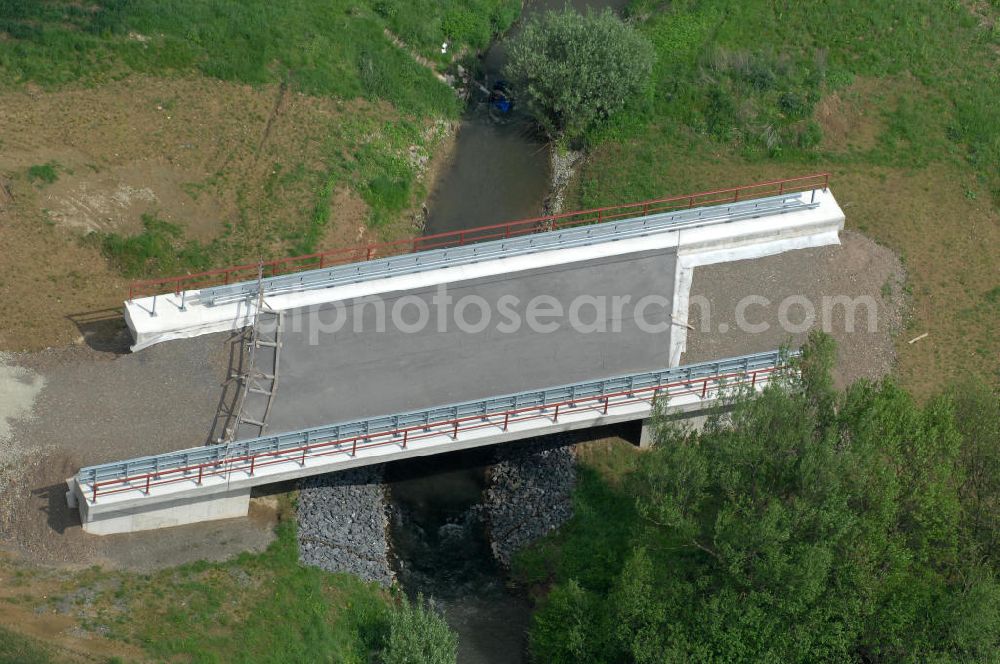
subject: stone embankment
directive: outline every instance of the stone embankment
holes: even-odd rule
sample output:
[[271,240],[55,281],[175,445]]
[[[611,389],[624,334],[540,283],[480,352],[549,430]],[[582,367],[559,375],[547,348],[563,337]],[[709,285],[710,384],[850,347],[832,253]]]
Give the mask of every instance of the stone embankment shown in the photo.
[[576,478],[575,458],[569,438],[563,433],[539,439],[527,444],[498,447],[496,463],[490,470],[490,483],[484,497],[483,508],[494,556],[505,567],[509,567],[515,553],[567,522],[573,514],[572,493]]
[[544,200],[543,206],[545,214],[558,214],[564,211],[565,195],[577,167],[584,155],[583,151],[567,149],[555,143],[549,145],[550,163],[550,192]]
[[382,466],[372,466],[306,479],[301,484],[297,513],[300,562],[332,572],[341,572],[353,574],[367,581],[375,581],[387,586],[393,582],[394,575],[389,562],[388,529],[388,513]]

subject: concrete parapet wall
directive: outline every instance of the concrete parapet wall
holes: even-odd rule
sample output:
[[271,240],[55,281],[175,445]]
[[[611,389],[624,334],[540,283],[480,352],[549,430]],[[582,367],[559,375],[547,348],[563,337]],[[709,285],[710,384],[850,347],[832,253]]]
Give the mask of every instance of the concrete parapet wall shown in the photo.
[[[764,256],[794,249],[836,244],[838,231],[843,228],[844,215],[830,191],[817,190],[804,196],[816,195],[817,207],[754,218],[712,223],[701,227],[667,230],[639,237],[487,260],[392,277],[372,279],[351,284],[266,297],[266,306],[275,311],[280,311],[476,279],[659,249],[678,252],[678,269],[690,271],[694,266]],[[199,290],[182,293],[139,298],[125,303],[125,317],[134,340],[134,351],[165,341],[242,328],[253,321],[255,303],[247,301],[209,306],[199,302]],[[680,283],[675,294],[675,319],[686,320],[687,297]]]

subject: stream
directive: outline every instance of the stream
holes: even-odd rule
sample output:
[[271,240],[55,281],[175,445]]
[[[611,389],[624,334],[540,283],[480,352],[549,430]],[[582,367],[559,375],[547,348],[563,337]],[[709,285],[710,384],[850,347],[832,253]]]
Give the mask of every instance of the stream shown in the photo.
[[[459,664],[518,664],[526,661],[526,634],[530,619],[530,603],[506,588],[504,573],[492,556],[479,508],[494,453],[488,448],[421,458],[387,465],[385,481],[389,487],[392,505],[390,533],[398,580],[408,595],[432,597],[442,610],[448,623],[459,635]],[[429,197],[425,235],[458,230],[540,215],[550,186],[549,150],[529,119],[518,114],[502,123],[491,120],[480,95],[475,95],[459,127],[451,160],[438,179]],[[563,8],[567,3],[583,12],[588,8],[620,10],[628,0],[527,0],[521,18],[540,11]],[[499,77],[506,57],[502,39],[493,43],[481,59],[481,82],[488,90]],[[506,35],[506,39],[517,33],[517,24]]]

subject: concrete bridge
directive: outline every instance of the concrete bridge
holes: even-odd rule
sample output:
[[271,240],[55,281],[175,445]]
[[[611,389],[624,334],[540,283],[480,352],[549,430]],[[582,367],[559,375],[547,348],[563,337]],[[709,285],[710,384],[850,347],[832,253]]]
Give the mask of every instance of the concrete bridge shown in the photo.
[[[678,366],[686,344],[688,295],[693,267],[836,243],[845,218],[828,187],[827,175],[820,175],[533,219],[394,243],[138,284],[126,304],[126,317],[138,350],[159,342],[255,325],[268,315],[275,326],[253,336],[251,352],[257,354],[259,382],[245,385],[241,415],[233,431],[236,441],[86,468],[68,481],[70,503],[79,507],[84,529],[101,535],[245,515],[252,486],[372,463],[508,441],[559,431],[648,418],[657,400],[670,411],[704,411],[735,383],[758,389],[784,366],[777,352],[723,359],[705,364]],[[497,303],[503,301],[529,304],[491,328],[490,313],[480,306],[463,328],[457,312],[463,302]],[[539,296],[549,301],[544,328],[524,322]],[[569,316],[553,316],[552,303],[570,303]],[[440,315],[442,301],[451,303],[454,316]],[[596,302],[617,298],[617,306],[601,308]],[[585,302],[573,322],[573,303]]]

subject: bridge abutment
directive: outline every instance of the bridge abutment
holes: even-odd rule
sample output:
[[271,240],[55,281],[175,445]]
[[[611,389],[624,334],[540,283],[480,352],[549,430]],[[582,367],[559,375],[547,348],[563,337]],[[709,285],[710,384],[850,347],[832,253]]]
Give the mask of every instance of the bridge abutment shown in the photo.
[[177,526],[206,521],[247,517],[252,487],[247,486],[233,489],[221,487],[219,491],[181,494],[171,501],[157,501],[154,505],[142,497],[135,498],[133,505],[116,505],[116,509],[110,512],[95,511],[91,514],[91,506],[87,500],[78,500],[83,530],[89,533],[99,535],[119,534]]

